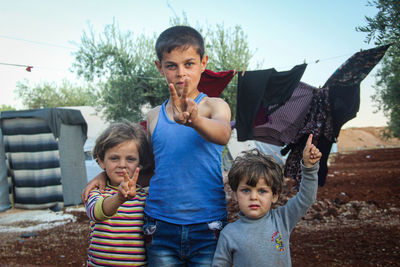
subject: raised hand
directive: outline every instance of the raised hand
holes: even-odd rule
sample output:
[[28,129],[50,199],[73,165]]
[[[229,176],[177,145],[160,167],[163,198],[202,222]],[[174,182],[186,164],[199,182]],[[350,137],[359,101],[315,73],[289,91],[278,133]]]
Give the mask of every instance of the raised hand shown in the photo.
[[317,147],[313,144],[312,143],[313,134],[310,134],[307,140],[306,145],[303,151],[303,162],[306,167],[310,167],[312,166],[320,160],[322,156],[322,154]]
[[188,125],[194,121],[197,117],[198,113],[197,105],[193,99],[189,98],[188,99],[189,83],[189,78],[185,78],[184,87],[181,95],[179,97],[173,84],[169,84],[170,96],[171,96],[172,104],[173,117],[175,121],[180,124]]
[[119,186],[118,190],[118,194],[123,197],[124,202],[125,201],[132,198],[136,196],[136,186],[139,175],[139,170],[141,170],[137,167],[131,179],[125,169],[124,172],[124,180]]

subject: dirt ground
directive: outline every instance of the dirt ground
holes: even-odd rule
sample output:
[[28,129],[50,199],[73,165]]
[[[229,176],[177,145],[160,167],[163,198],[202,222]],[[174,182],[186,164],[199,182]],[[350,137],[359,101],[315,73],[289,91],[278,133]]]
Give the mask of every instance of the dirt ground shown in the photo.
[[339,135],[337,144],[339,152],[350,151],[365,149],[385,148],[392,147],[398,147],[400,144],[400,139],[396,138],[386,139],[381,136],[384,130],[384,127],[361,127],[359,128],[352,128],[342,129]]
[[[354,144],[344,149],[339,137],[338,145],[339,153],[330,156],[329,172],[325,186],[319,188],[317,201],[296,227],[291,236],[291,250],[293,266],[400,266],[400,148],[398,142],[388,143],[364,142],[368,138],[359,136],[362,140],[356,139],[349,142]],[[25,237],[20,234],[0,233],[0,266],[85,266],[86,262],[89,230],[89,224],[85,212],[69,211],[77,217],[76,221],[48,230],[34,232],[35,236]],[[229,202],[229,207],[231,219],[236,209],[234,203]],[[290,192],[283,196],[283,200],[290,196]],[[342,142],[348,142],[342,138]]]

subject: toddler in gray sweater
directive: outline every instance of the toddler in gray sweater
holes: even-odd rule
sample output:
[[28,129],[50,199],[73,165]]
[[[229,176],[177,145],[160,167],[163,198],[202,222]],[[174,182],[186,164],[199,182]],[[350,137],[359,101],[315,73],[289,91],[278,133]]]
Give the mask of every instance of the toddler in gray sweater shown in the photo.
[[282,167],[271,157],[263,154],[255,149],[244,153],[244,155],[236,158],[228,174],[229,183],[233,192],[233,196],[238,202],[240,211],[238,220],[226,226],[221,232],[214,257],[212,266],[220,267],[225,266],[234,267],[251,266],[291,266],[291,262],[289,242],[290,234],[296,224],[305,214],[310,206],[315,202],[318,188],[317,182],[318,178],[319,161],[322,155],[318,148],[312,144],[312,134],[310,134],[305,147],[301,164],[302,170],[302,178],[299,192],[284,205],[276,209],[271,209],[271,205],[277,201],[283,185],[283,174]]

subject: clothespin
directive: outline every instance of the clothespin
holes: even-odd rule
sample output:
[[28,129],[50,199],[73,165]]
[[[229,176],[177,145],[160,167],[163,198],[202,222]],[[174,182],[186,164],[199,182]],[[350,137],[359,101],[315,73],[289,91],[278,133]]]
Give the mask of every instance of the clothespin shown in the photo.
[[319,63],[320,60],[318,58],[315,62],[315,63]]
[[27,66],[26,69],[26,71],[31,72],[31,71],[33,67],[34,66]]
[[237,73],[237,68],[235,68],[233,74],[234,77]]
[[306,59],[304,59],[303,63],[306,64]]
[[245,68],[242,72],[242,77],[243,77],[246,71],[246,70]]

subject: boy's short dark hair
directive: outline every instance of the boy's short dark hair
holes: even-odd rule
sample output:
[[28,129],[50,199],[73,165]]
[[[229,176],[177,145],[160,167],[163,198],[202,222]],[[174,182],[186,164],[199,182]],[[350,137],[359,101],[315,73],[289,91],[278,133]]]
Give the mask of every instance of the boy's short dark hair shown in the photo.
[[159,60],[161,63],[163,53],[165,52],[169,53],[176,48],[180,48],[185,49],[189,48],[191,46],[197,49],[198,54],[199,54],[201,59],[203,58],[205,51],[203,38],[199,32],[193,28],[188,26],[174,26],[167,29],[160,34],[156,42],[155,47],[156,53]]
[[271,187],[273,194],[280,194],[282,190],[283,184],[283,169],[272,156],[264,154],[257,149],[251,149],[253,150],[246,151],[235,159],[231,168],[228,174],[228,178],[229,184],[232,190],[236,192],[239,184],[243,179],[247,179],[247,185],[255,187],[260,179],[265,179],[266,184]]
[[115,122],[110,125],[100,134],[96,140],[95,145],[92,151],[93,158],[97,161],[100,160],[104,161],[104,157],[107,150],[112,148],[126,141],[134,140],[137,144],[139,156],[139,164],[141,168],[140,174],[152,173],[154,170],[154,166],[155,166],[153,153],[152,148],[147,139],[144,129],[140,125],[132,123],[125,120],[121,122]]

